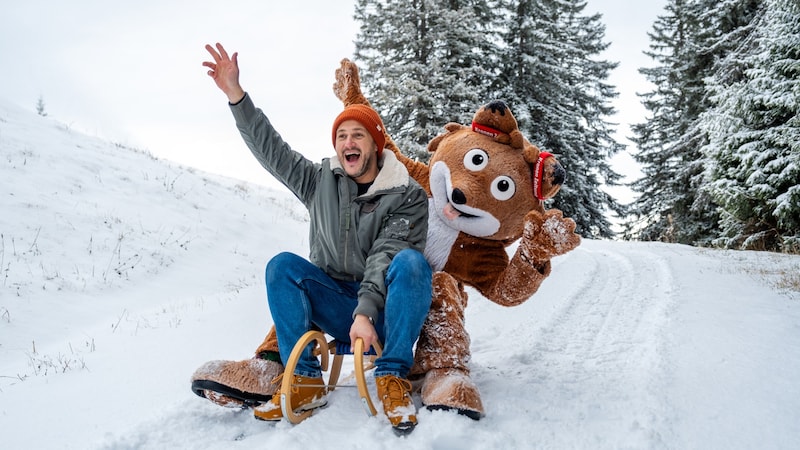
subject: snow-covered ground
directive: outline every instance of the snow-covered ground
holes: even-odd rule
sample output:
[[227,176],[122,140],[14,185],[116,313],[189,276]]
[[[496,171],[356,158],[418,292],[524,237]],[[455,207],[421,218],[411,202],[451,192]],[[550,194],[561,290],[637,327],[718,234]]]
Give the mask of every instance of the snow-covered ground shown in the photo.
[[[361,449],[668,448],[673,449],[796,448],[800,440],[800,257],[766,253],[721,251],[666,244],[585,240],[577,250],[555,260],[552,274],[532,300],[512,309],[496,306],[472,291],[466,319],[472,336],[473,374],[481,390],[488,415],[477,422],[450,413],[420,411],[418,428],[407,438],[395,437],[384,417],[366,417],[353,389],[338,389],[330,395],[329,406],[299,425],[256,421],[250,412],[222,409],[194,395],[189,389],[191,372],[208,359],[248,359],[271,324],[261,276],[267,259],[281,250],[307,254],[307,217],[301,205],[287,193],[178,167],[137,151],[76,133],[67,126],[0,100],[0,447],[5,449],[176,448]],[[248,152],[244,145],[219,151]]]

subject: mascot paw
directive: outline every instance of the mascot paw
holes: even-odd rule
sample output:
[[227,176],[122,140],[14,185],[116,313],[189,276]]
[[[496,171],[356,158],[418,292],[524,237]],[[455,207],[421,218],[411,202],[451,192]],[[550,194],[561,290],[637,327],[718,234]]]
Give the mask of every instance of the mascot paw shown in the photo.
[[231,361],[219,360],[207,362],[195,371],[191,380],[191,388],[194,393],[211,401],[220,406],[235,408],[255,407],[270,400],[279,386],[271,382],[279,375],[283,373],[283,366],[278,362],[256,358],[240,361]]
[[547,261],[556,256],[562,255],[576,248],[580,243],[580,236],[574,233],[576,225],[572,219],[563,217],[562,212],[556,209],[551,209],[542,214],[537,211],[532,211],[527,214],[524,220],[524,229],[520,247],[523,257],[527,260],[533,262],[542,262]]
[[345,107],[354,104],[369,104],[366,98],[361,91],[360,79],[359,75],[358,68],[353,62],[346,58],[341,61],[340,66],[335,72],[335,77],[336,81],[333,85],[333,91],[337,98],[342,101]]
[[478,389],[468,374],[462,370],[454,369],[434,369],[426,373],[421,392],[422,402],[428,410],[453,410],[474,420],[478,420],[485,414]]

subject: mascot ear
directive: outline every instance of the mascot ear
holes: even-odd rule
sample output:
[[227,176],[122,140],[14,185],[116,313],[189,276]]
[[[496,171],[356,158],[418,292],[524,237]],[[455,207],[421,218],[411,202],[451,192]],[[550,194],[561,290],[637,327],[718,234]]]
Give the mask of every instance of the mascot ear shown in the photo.
[[459,130],[469,128],[465,126],[457,123],[450,123],[445,125],[446,132],[439,135],[433,138],[428,144],[427,148],[429,152],[435,152],[443,139],[449,135]]
[[526,140],[523,155],[524,160],[530,165],[531,169],[534,195],[540,200],[545,200],[553,197],[557,194],[565,180],[566,176],[566,171],[551,153],[540,151],[537,147]]
[[538,159],[540,153],[540,149],[523,137],[524,141],[523,155],[523,159],[531,166],[535,165]]
[[510,141],[508,144],[513,148],[519,149],[523,149],[525,144],[527,141],[519,130],[515,129],[509,133]]

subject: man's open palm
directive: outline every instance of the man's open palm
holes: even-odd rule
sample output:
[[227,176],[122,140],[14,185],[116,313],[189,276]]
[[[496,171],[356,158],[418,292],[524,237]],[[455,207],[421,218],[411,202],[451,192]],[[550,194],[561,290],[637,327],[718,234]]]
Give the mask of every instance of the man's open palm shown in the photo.
[[244,97],[244,92],[239,83],[238,53],[234,52],[231,58],[222,45],[217,43],[215,48],[210,45],[205,46],[206,50],[210,53],[214,61],[205,61],[202,65],[209,68],[208,75],[213,78],[216,84],[226,95],[231,103],[236,103]]

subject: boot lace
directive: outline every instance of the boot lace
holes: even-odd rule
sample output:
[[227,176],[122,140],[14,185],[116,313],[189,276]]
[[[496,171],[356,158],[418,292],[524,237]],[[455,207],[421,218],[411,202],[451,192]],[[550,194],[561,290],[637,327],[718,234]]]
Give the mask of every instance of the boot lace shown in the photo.
[[386,389],[383,400],[384,404],[388,406],[387,410],[390,411],[400,408],[407,407],[409,398],[407,394],[412,388],[411,383],[407,380],[394,376],[387,376],[385,381],[386,385]]
[[276,397],[280,398],[281,389],[282,385],[282,381],[284,374],[283,372],[272,379],[270,383],[276,386],[277,386],[277,388],[274,394],[273,398]]

